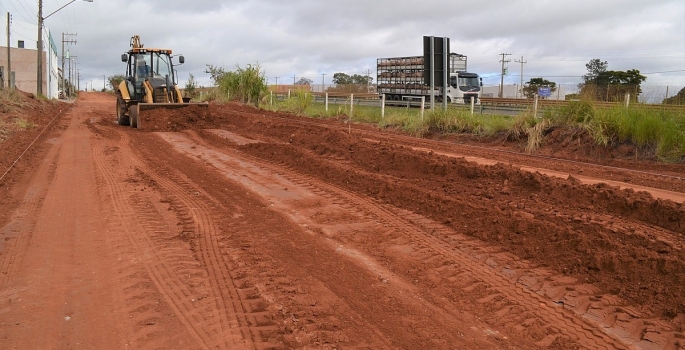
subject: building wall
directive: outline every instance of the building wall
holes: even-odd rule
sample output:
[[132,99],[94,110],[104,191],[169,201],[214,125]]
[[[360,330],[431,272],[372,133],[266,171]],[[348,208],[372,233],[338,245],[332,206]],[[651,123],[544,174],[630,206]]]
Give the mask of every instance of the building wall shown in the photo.
[[[11,68],[15,75],[15,87],[23,92],[36,93],[37,87],[37,50],[11,48],[10,56],[11,62]],[[4,66],[7,72],[7,47],[0,47],[0,66]],[[43,56],[45,60],[46,56],[44,52]]]
[[[503,98],[525,98],[521,93],[519,84],[505,84],[503,90]],[[557,86],[557,90],[548,98],[554,100],[564,100],[566,94],[570,93],[565,86]],[[498,97],[500,88],[498,84],[498,86],[483,86],[483,97]]]
[[[15,75],[15,85],[19,90],[36,94],[37,88],[37,25],[13,19],[13,24],[11,27],[10,44],[11,68]],[[49,98],[58,98],[59,65],[60,65],[57,53],[57,49],[48,29],[44,27],[43,34],[43,85],[42,89],[45,96]],[[7,40],[6,35],[0,35],[0,66],[4,66],[7,71]],[[24,48],[19,48],[18,41],[24,41]]]

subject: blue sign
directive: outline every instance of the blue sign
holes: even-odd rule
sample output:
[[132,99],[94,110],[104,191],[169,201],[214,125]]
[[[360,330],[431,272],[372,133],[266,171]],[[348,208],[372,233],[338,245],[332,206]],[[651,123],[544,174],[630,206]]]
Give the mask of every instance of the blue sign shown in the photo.
[[551,88],[547,87],[539,87],[538,90],[538,95],[541,97],[550,97],[551,95]]

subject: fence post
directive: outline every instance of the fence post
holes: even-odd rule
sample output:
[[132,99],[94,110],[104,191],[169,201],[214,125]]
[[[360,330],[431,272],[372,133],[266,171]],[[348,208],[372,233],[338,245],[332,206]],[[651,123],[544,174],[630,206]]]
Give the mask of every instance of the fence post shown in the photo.
[[626,108],[629,107],[630,95],[630,93],[626,93],[625,96],[625,106]]
[[329,106],[328,99],[328,94],[326,91],[325,96],[325,110],[327,113],[328,109],[328,104]]
[[424,118],[425,100],[425,96],[421,96],[421,118],[422,122]]
[[475,99],[473,96],[470,100],[471,104],[471,115],[475,114],[474,113]]
[[270,91],[270,105],[273,106],[273,91]]
[[534,94],[534,117],[537,118],[538,104],[538,93]]
[[384,119],[385,107],[385,94],[381,94],[381,117],[382,121]]
[[355,94],[350,94],[350,115],[353,115],[354,97],[352,96]]
[[292,90],[288,89],[288,99],[290,99],[291,95],[291,91]]

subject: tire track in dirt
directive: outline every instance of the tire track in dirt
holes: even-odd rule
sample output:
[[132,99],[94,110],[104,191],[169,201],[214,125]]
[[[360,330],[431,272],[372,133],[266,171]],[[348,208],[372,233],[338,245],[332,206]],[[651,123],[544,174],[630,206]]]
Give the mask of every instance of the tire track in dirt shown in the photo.
[[[225,213],[212,214],[215,204],[207,199],[212,197],[205,193],[180,173],[160,162],[158,155],[142,152],[145,156],[147,164],[155,164],[155,170],[141,163],[135,165],[147,182],[148,182],[165,196],[164,201],[168,201],[179,222],[180,236],[198,244],[193,250],[202,267],[206,270],[205,282],[211,285],[216,306],[215,311],[221,314],[224,336],[228,339],[243,339],[231,347],[244,346],[250,348],[270,348],[277,346],[263,339],[262,333],[270,333],[277,330],[276,326],[264,316],[266,312],[263,308],[264,300],[253,292],[254,288],[244,287],[240,280],[245,277],[235,272],[234,261],[224,254],[220,241],[222,232],[219,228],[217,215],[225,215]],[[138,142],[132,138],[133,143]]]
[[219,243],[218,237],[221,233],[211,213],[213,209],[208,205],[207,200],[210,196],[204,193],[185,178],[171,169],[165,168],[157,173],[144,166],[143,170],[163,193],[167,192],[173,209],[179,217],[182,233],[196,239],[199,244],[194,250],[202,264],[209,272],[208,280],[212,287],[219,295],[217,308],[219,312],[223,313],[230,328],[239,330],[242,338],[249,339],[248,345],[252,347],[261,348],[274,346],[264,341],[260,335],[262,331],[276,330],[274,326],[263,325],[257,320],[263,312],[258,305],[264,302],[259,298],[255,299],[250,288],[246,289],[241,287],[237,282],[240,276],[230,273],[235,269],[229,260],[223,258],[222,249]]
[[[527,312],[546,323],[561,328],[552,337],[539,341],[537,345],[549,345],[559,336],[562,329],[564,334],[585,347],[590,348],[620,349],[622,346],[595,329],[585,326],[583,322],[558,312],[552,311],[549,301],[536,294],[523,290],[487,267],[493,261],[476,252],[475,257],[464,256],[464,252],[472,253],[481,249],[461,235],[456,236],[453,230],[438,225],[418,215],[395,208],[370,203],[365,199],[332,185],[327,191],[347,204],[342,206],[348,210],[358,210],[373,219],[381,222],[389,242],[404,240],[419,247],[419,260],[426,265],[437,265],[443,269],[454,270],[445,278],[459,280],[463,284],[465,278],[469,278],[469,283],[461,288],[467,291],[482,285],[492,293],[488,297],[480,299],[480,303],[491,303],[496,296],[505,299],[509,299],[510,303],[521,306]],[[450,235],[458,241],[458,249],[432,236],[444,236]],[[472,245],[465,247],[466,241]],[[516,326],[503,324],[509,328]]]
[[[208,349],[212,337],[199,327],[195,326],[192,315],[194,307],[189,301],[187,294],[176,280],[172,268],[166,265],[163,258],[156,250],[153,243],[144,231],[136,225],[137,220],[131,220],[131,218],[137,217],[125,195],[129,191],[120,182],[121,180],[114,176],[115,172],[102,161],[107,157],[98,149],[94,149],[96,165],[102,177],[111,200],[111,206],[114,212],[120,219],[116,221],[121,225],[119,229],[125,232],[127,240],[124,244],[132,244],[137,256],[144,256],[145,260],[139,262],[145,266],[146,273],[142,276],[135,272],[125,277],[133,280],[130,285],[124,288],[127,301],[141,300],[143,304],[134,309],[150,304],[156,293],[161,293],[164,298],[181,322],[196,340],[197,344],[203,348]],[[145,283],[148,275],[155,289]],[[129,270],[123,268],[121,272]]]
[[[615,295],[597,295],[598,288],[580,283],[572,278],[556,274],[552,271],[533,267],[517,258],[492,246],[485,247],[464,235],[455,238],[454,230],[418,215],[389,206],[368,206],[376,218],[384,218],[384,227],[393,227],[395,232],[403,232],[407,242],[424,242],[422,249],[431,251],[423,260],[428,264],[438,256],[452,264],[454,259],[459,259],[459,266],[468,265],[466,260],[460,258],[465,252],[476,264],[469,270],[479,272],[471,275],[473,283],[462,288],[474,290],[484,284],[495,293],[478,301],[483,304],[518,296],[519,300],[513,300],[514,304],[521,304],[521,300],[530,299],[534,302],[522,302],[528,315],[542,316],[554,332],[538,342],[538,345],[550,345],[561,333],[569,337],[568,330],[575,330],[576,334],[570,335],[571,339],[588,348],[622,348],[630,345],[642,349],[666,349],[677,345],[683,334],[674,330],[670,325],[653,318],[645,317],[633,307],[623,304]],[[497,317],[492,319],[493,323],[520,331],[525,323],[530,323],[530,318],[521,320],[522,324],[505,324],[500,320],[511,311],[511,307],[495,310]],[[430,237],[450,237],[453,254],[440,254],[448,251],[443,240]],[[459,280],[464,278],[468,272],[458,271],[445,279]],[[574,312],[575,316],[563,311],[551,311],[561,305]],[[349,202],[354,203],[360,200],[352,193]],[[509,287],[502,277],[518,285]],[[388,241],[399,239],[391,234],[387,234]],[[333,186],[340,193],[350,193],[343,189]],[[537,302],[543,308],[542,312],[537,310]],[[437,265],[436,269],[444,270],[445,266]],[[365,207],[363,198],[358,207]],[[659,231],[659,228],[651,228],[651,232]],[[482,278],[489,275],[489,282]],[[413,226],[422,222],[417,228]]]
[[[440,320],[445,318],[444,311],[422,300],[422,296],[417,294],[413,287],[401,282],[399,278],[394,278],[394,285],[388,287],[378,276],[394,275],[378,264],[367,258],[361,253],[347,248],[329,239],[321,240],[316,224],[309,228],[312,221],[293,212],[300,211],[302,207],[308,205],[300,201],[283,206],[280,200],[268,196],[275,193],[288,200],[298,198],[303,190],[297,183],[286,180],[281,176],[285,170],[281,168],[268,168],[251,158],[245,157],[242,161],[230,155],[219,153],[204,146],[202,140],[194,136],[165,133],[159,135],[191,159],[198,159],[219,170],[225,177],[238,183],[249,191],[257,194],[265,200],[272,209],[287,216],[298,225],[315,240],[327,247],[335,256],[326,255],[325,259],[335,265],[334,261],[339,260],[338,254],[343,255],[344,259],[357,265],[361,262],[364,268],[372,270],[369,280],[357,283],[371,284],[382,290],[399,286],[408,292],[398,293],[360,296],[358,291],[351,291],[342,286],[329,286],[341,300],[335,303],[351,304],[352,310],[347,312],[360,312],[359,317],[371,323],[364,326],[371,329],[377,327],[383,330],[377,334],[387,337],[391,334],[395,337],[394,341],[413,343],[418,339],[408,334],[399,336],[395,333],[395,326],[400,327],[404,323],[403,332],[409,327],[415,328],[411,333],[430,334],[435,328],[445,327],[439,337],[431,340],[436,344],[448,344],[457,340],[469,331],[475,335],[482,346],[489,348],[501,348],[485,338],[483,332],[470,330],[459,331],[453,323],[440,323],[439,327],[429,320],[420,321],[426,311],[441,315]],[[378,324],[372,322],[381,322],[375,316],[367,313],[376,308],[391,310],[387,317],[400,317]],[[327,191],[317,191],[315,185],[312,191],[304,190],[308,199],[319,197],[319,194],[327,194]],[[326,280],[338,274],[337,267],[326,272],[327,276],[316,277]],[[331,197],[323,202],[338,201],[339,197]],[[401,310],[401,316],[391,314],[396,309]],[[410,323],[405,317],[419,319]],[[384,300],[380,304],[372,303],[371,299],[377,302]],[[388,329],[386,322],[393,325]],[[337,204],[348,205],[344,201]],[[302,244],[311,245],[311,243],[298,242]],[[280,244],[293,244],[286,241]],[[356,224],[356,228],[364,224]],[[338,263],[342,267],[346,263]],[[354,299],[350,299],[350,291]],[[424,343],[429,338],[423,338]],[[366,302],[362,300],[372,298]],[[301,181],[311,180],[306,178]],[[459,320],[456,324],[462,324]],[[344,315],[350,317],[349,313]]]
[[[158,292],[162,294],[179,319],[196,339],[197,344],[205,348],[234,348],[247,345],[241,334],[231,331],[232,327],[223,307],[218,307],[217,303],[223,306],[223,301],[216,291],[208,293],[207,297],[194,298],[190,286],[179,279],[179,273],[201,279],[202,283],[210,284],[218,276],[207,276],[207,266],[178,263],[183,261],[180,257],[188,257],[188,253],[160,249],[156,234],[165,233],[168,224],[159,219],[159,211],[150,208],[154,207],[152,200],[121,184],[121,180],[111,175],[117,172],[101,160],[106,159],[104,152],[97,150],[101,153],[96,155],[99,171],[107,185],[114,209],[122,220],[124,230],[138,253],[146,257],[145,267]],[[120,167],[136,167],[144,169],[135,159],[135,155],[121,148],[117,153]],[[138,286],[130,288],[137,291],[133,298],[144,299],[147,288],[143,279]],[[126,133],[122,132],[118,144],[130,145],[131,141]],[[225,276],[218,280],[226,280]],[[188,282],[192,284],[192,277]]]
[[[551,345],[560,334],[573,330],[572,339],[585,347],[594,348],[624,348],[632,344],[644,349],[661,348],[665,345],[664,337],[658,334],[660,332],[669,333],[666,327],[654,327],[655,323],[650,320],[632,320],[632,340],[623,330],[625,325],[608,324],[606,320],[625,318],[620,310],[627,309],[599,302],[603,300],[612,300],[611,296],[595,296],[593,287],[577,283],[564,276],[555,275],[550,271],[527,267],[513,270],[509,265],[520,266],[515,257],[496,251],[483,254],[483,248],[474,248],[474,241],[462,235],[456,238],[453,230],[416,215],[406,212],[398,216],[396,207],[381,209],[342,189],[333,187],[335,190],[327,189],[338,196],[342,196],[349,204],[346,208],[364,208],[371,211],[376,219],[380,218],[386,227],[390,226],[395,233],[400,232],[402,237],[409,237],[408,241],[422,242],[429,253],[425,260],[442,260],[451,261],[458,260],[458,264],[451,263],[450,267],[457,265],[470,267],[471,275],[472,284],[462,287],[466,289],[473,289],[484,283],[493,293],[479,302],[504,305],[499,299],[515,298],[507,303],[524,307],[527,316],[537,314],[549,324],[548,328],[553,332],[539,341],[538,345]],[[574,309],[574,313],[564,310],[560,306],[570,309],[566,304],[574,304],[550,298],[561,296],[551,292],[561,288],[574,291],[562,296],[569,300],[578,297],[578,291],[586,291],[588,299],[592,297],[595,301],[595,309],[613,310],[604,319],[598,320],[586,312]],[[506,306],[495,311],[500,319],[516,308],[510,306]],[[503,324],[509,328],[525,328],[525,323],[530,323],[530,318],[519,319],[520,324]],[[288,179],[305,187],[312,181],[306,180],[297,181],[295,174],[288,174]],[[469,271],[459,271],[446,278],[464,277]],[[434,236],[452,237],[455,241],[448,244]],[[641,330],[633,325],[641,323],[647,325]],[[271,169],[285,176],[282,167],[278,169]],[[635,338],[635,334],[645,334],[639,339]],[[417,228],[415,222],[423,222]],[[410,218],[408,222],[399,218]],[[671,341],[675,338],[671,330]],[[608,328],[606,333],[599,329]]]

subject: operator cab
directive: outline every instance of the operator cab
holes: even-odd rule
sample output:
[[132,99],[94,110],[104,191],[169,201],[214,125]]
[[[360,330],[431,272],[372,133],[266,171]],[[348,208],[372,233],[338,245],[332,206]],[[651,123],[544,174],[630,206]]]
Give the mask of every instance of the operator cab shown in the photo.
[[451,76],[450,83],[451,87],[460,90],[464,92],[476,92],[480,91],[481,87],[479,76],[475,73],[460,72],[455,76]]

